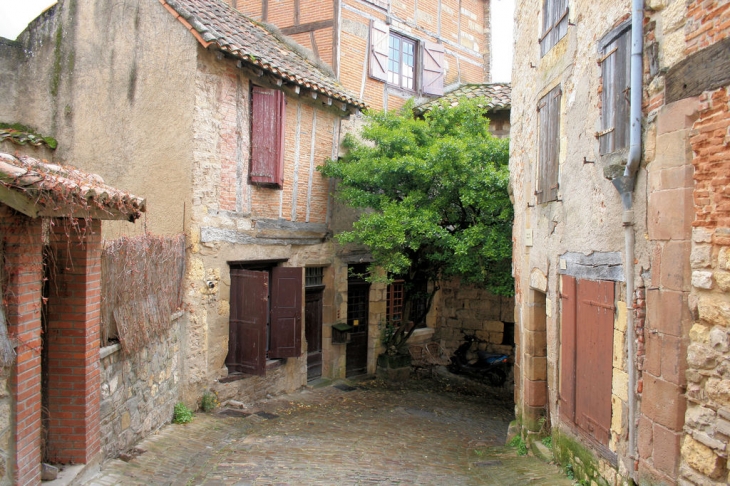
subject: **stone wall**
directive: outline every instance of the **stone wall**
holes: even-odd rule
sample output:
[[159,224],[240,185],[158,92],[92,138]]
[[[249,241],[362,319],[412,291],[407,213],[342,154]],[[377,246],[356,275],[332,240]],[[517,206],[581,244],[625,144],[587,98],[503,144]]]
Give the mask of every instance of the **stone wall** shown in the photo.
[[149,435],[172,419],[174,406],[180,395],[182,359],[181,336],[186,328],[182,311],[173,316],[174,322],[167,333],[151,342],[140,351],[132,355],[125,354],[118,343],[101,349],[100,353],[101,363],[101,442],[104,458],[112,458],[127,450],[136,442]]

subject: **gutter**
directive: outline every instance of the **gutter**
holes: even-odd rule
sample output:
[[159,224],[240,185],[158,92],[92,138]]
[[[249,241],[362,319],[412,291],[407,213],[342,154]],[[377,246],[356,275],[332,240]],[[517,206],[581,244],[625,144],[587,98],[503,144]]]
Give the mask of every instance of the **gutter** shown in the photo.
[[636,417],[637,399],[636,343],[636,335],[633,311],[635,242],[633,200],[633,193],[637,172],[641,162],[642,128],[643,62],[643,20],[644,0],[632,0],[632,37],[630,83],[630,118],[629,155],[623,176],[612,181],[621,196],[623,209],[622,224],[624,228],[625,244],[625,257],[628,363],[628,422],[629,434],[628,455],[630,476],[636,480],[634,463],[637,459],[636,446],[637,430]]

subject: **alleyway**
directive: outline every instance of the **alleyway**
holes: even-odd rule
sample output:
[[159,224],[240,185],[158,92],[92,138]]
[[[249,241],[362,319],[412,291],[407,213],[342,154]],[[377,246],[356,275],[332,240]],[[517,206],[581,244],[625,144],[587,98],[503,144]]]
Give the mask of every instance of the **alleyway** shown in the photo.
[[514,449],[503,447],[513,410],[504,400],[455,392],[452,386],[441,385],[438,391],[431,380],[411,381],[406,387],[385,389],[381,382],[369,381],[348,385],[326,386],[267,401],[244,411],[252,414],[242,417],[198,413],[192,423],[185,425],[169,425],[136,447],[144,453],[128,462],[117,459],[107,461],[98,475],[86,485],[328,485],[332,484],[485,485],[568,485],[572,483],[555,466],[546,464],[532,457],[518,457]]

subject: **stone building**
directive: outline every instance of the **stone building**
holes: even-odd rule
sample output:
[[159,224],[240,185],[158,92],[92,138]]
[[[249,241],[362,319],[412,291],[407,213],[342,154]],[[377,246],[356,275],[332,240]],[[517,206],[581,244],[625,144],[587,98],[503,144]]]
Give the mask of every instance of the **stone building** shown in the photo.
[[[0,42],[0,68],[3,92],[0,104],[1,122],[26,124],[59,141],[58,148],[41,156],[62,167],[69,163],[101,175],[107,182],[145,197],[148,210],[136,224],[108,222],[94,231],[106,240],[134,234],[185,235],[187,252],[183,310],[173,315],[171,327],[142,350],[132,354],[98,341],[88,351],[101,382],[86,389],[95,429],[90,433],[99,446],[76,463],[93,464],[102,457],[114,456],[171,419],[173,406],[179,400],[195,408],[203,391],[214,390],[221,401],[234,397],[245,402],[301,387],[311,376],[329,376],[344,366],[343,345],[331,343],[331,326],[336,320],[329,184],[315,169],[339,151],[339,121],[366,106],[334,80],[329,69],[296,44],[215,0],[124,0],[120,2],[63,0],[34,20],[18,40]],[[9,458],[4,482],[27,484],[22,471]],[[27,462],[31,477],[37,472],[37,461]],[[6,382],[3,377],[0,407],[4,402]]]
[[556,453],[561,462],[571,465],[577,477],[603,484],[622,484],[630,478],[641,484],[727,484],[728,406],[728,332],[730,297],[727,284],[728,206],[728,52],[730,3],[664,0],[637,2],[545,0],[517,2],[510,167],[515,208],[513,261],[516,284],[515,316],[518,342],[515,396],[517,416],[527,437],[552,429]]

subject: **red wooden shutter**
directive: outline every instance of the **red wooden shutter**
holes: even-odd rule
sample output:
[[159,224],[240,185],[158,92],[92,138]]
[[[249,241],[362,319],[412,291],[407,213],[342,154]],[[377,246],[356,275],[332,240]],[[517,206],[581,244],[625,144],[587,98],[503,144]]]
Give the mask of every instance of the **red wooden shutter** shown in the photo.
[[266,353],[266,334],[268,311],[268,287],[269,277],[268,272],[259,272],[240,269],[231,269],[231,276],[230,315],[229,326],[229,351],[225,362],[229,372],[235,371],[257,375],[265,375]]
[[282,91],[254,86],[252,94],[251,141],[251,160],[249,176],[250,183],[283,187],[284,160],[285,95]]
[[560,394],[559,399],[561,416],[573,423],[575,419],[575,383],[576,339],[576,314],[577,308],[576,303],[577,291],[575,278],[563,274],[562,279],[561,302],[562,302],[561,327]]
[[444,49],[443,45],[425,41],[423,44],[423,68],[422,72],[423,86],[423,94],[442,95],[444,92],[443,86],[444,76]]
[[575,378],[575,423],[601,443],[607,446],[610,436],[612,377],[614,299],[614,282],[579,280],[577,284],[577,307],[575,337],[576,341]]
[[278,358],[297,357],[301,355],[301,319],[302,307],[303,269],[299,267],[276,267],[272,269],[271,310],[271,320],[269,358]]
[[370,36],[370,40],[369,73],[371,77],[382,81],[387,81],[389,50],[389,27],[384,23],[374,19],[371,23]]

